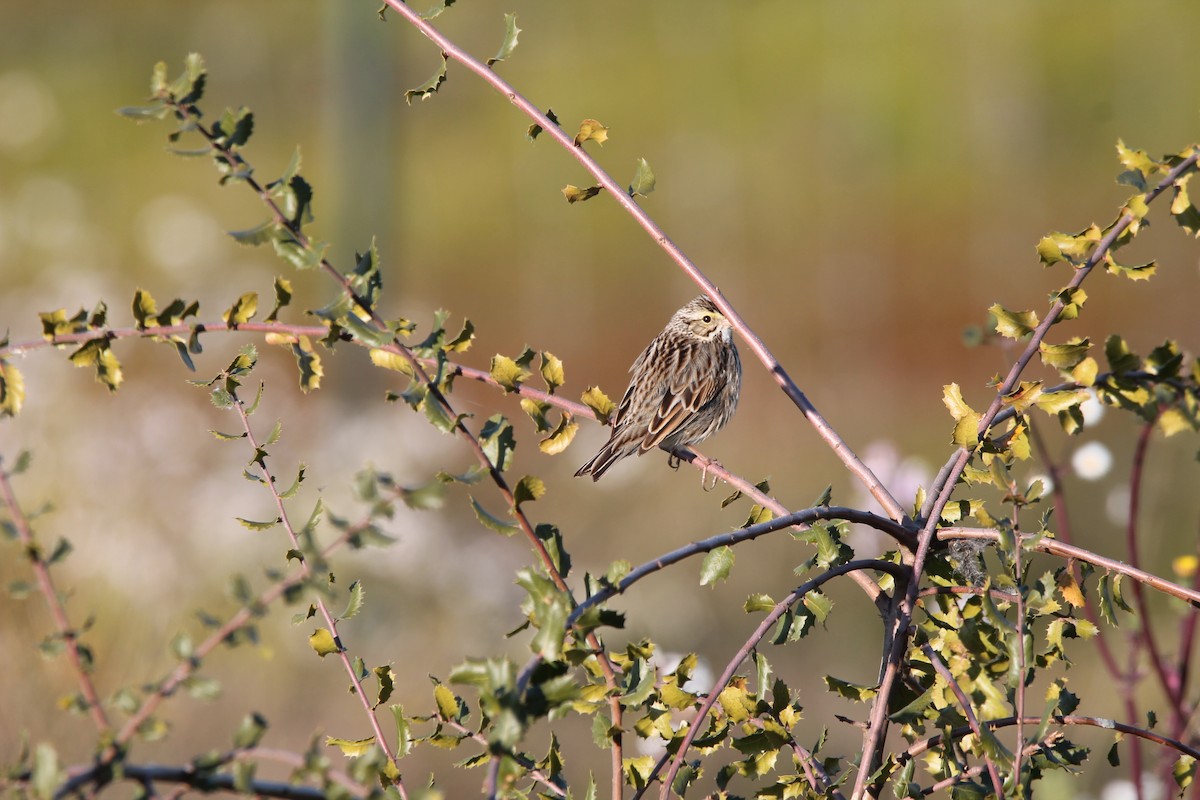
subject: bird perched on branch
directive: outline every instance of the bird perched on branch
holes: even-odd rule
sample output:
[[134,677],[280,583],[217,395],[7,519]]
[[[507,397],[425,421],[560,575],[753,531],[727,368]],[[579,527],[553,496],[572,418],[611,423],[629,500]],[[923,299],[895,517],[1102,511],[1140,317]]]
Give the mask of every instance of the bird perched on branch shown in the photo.
[[731,324],[707,296],[699,296],[677,311],[631,366],[631,380],[613,419],[610,438],[597,454],[576,472],[576,476],[590,474],[596,481],[616,462],[635,453],[640,456],[657,447],[675,455],[676,448],[698,444],[722,428],[731,418],[738,402],[741,383],[741,363],[732,335]]

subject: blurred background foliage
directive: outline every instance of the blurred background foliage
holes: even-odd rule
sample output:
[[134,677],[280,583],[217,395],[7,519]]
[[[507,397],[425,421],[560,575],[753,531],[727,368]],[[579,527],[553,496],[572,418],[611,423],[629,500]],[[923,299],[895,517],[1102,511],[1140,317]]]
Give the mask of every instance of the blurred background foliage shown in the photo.
[[[941,386],[955,380],[978,409],[1012,353],[964,346],[962,330],[985,322],[988,305],[1045,310],[1047,293],[1066,281],[1040,268],[1033,247],[1043,233],[1109,223],[1128,191],[1117,185],[1116,139],[1159,156],[1197,139],[1196,36],[1200,5],[1175,2],[959,2],[543,3],[514,0],[506,5],[462,1],[436,23],[472,53],[490,56],[503,36],[502,12],[517,12],[521,44],[499,72],[569,129],[592,116],[611,128],[598,159],[621,181],[646,157],[659,181],[644,205],[740,310],[839,432],[906,502],[951,452]],[[454,64],[439,94],[408,107],[402,96],[438,68],[437,49],[394,17],[381,25],[370,2],[123,2],[103,7],[0,2],[0,320],[16,342],[39,337],[37,312],[109,302],[111,321],[124,326],[134,288],[201,301],[200,319],[213,319],[245,290],[270,298],[273,275],[292,277],[300,308],[323,304],[335,291],[318,273],[296,275],[267,250],[240,249],[222,231],[252,226],[266,216],[249,192],[219,189],[210,165],[166,156],[163,126],[133,126],[112,111],[144,99],[153,62],[203,52],[212,73],[205,108],[250,105],[257,117],[248,159],[269,180],[300,144],[316,195],[317,233],[342,267],[375,236],[386,267],[382,313],[427,323],[439,306],[474,320],[479,338],[462,360],[477,367],[528,344],[563,358],[571,396],[596,383],[617,399],[634,355],[696,289],[607,197],[568,206],[558,190],[586,176],[548,140],[526,140],[527,119]],[[48,351],[19,361],[30,395],[23,416],[0,427],[2,451],[34,450],[34,470],[17,485],[28,507],[49,500],[57,509],[39,521],[43,538],[70,537],[76,552],[61,570],[77,620],[94,611],[99,684],[110,689],[152,681],[170,668],[169,640],[182,628],[195,630],[194,610],[229,611],[221,591],[232,568],[261,581],[262,565],[283,566],[283,538],[246,532],[232,517],[261,518],[269,499],[239,476],[245,452],[213,441],[206,429],[229,427],[167,348],[118,343],[128,382],[116,396]],[[342,633],[369,663],[392,661],[402,681],[396,695],[411,714],[431,705],[426,674],[444,675],[463,657],[506,652],[523,661],[524,641],[502,637],[521,621],[512,570],[532,560],[523,543],[481,530],[457,488],[443,513],[400,513],[389,527],[397,546],[334,563],[342,583],[364,579],[368,606]],[[515,474],[537,473],[550,487],[533,516],[561,526],[577,568],[601,573],[614,558],[635,562],[741,523],[746,507],[719,509],[721,490],[705,496],[692,469],[672,473],[658,455],[622,464],[599,484],[570,476],[607,434],[588,422],[564,456],[542,456],[514,399],[460,380],[456,403],[481,421],[498,409],[514,418],[521,441]],[[466,448],[382,396],[395,382],[350,346],[326,356],[324,389],[301,396],[290,356],[268,349],[259,372],[269,380],[263,412],[285,422],[275,471],[309,463],[308,504],[320,493],[343,516],[355,513],[352,473],[368,464],[412,483],[471,463]],[[368,735],[361,711],[340,692],[346,676],[312,656],[302,631],[276,610],[264,623],[256,657],[217,655],[202,672],[227,682],[221,701],[169,703],[174,735],[146,760],[180,760],[222,742],[251,707],[275,724],[266,744],[297,749],[317,730],[349,738]],[[740,548],[731,581],[712,589],[698,587],[698,561],[646,583],[614,605],[630,613],[629,638],[651,637],[666,651],[696,651],[717,672],[755,624],[740,608],[750,590],[784,595],[807,551],[783,535]],[[1098,340],[1118,331],[1141,353],[1173,336],[1191,353],[1200,339],[1196,245],[1157,209],[1126,261],[1159,260],[1159,274],[1144,284],[1096,274],[1083,317],[1061,331]],[[739,416],[703,450],[799,509],[833,483],[835,503],[868,502],[751,356]],[[73,687],[64,662],[41,662],[32,645],[50,629],[39,602],[3,600],[0,751],[11,759],[21,727],[63,744],[67,761],[87,760],[88,728],[53,707]],[[821,673],[870,684],[876,676],[880,624],[856,589],[834,586],[836,639],[822,631],[770,657],[780,674],[812,689],[803,699],[816,729],[846,709],[822,691]],[[1173,556],[1193,552],[1197,520],[1195,442],[1181,437],[1152,445],[1142,523],[1144,567],[1168,575]],[[1059,459],[1096,440],[1113,453],[1112,470],[1068,485],[1078,542],[1120,556],[1134,422],[1111,413],[1075,440],[1045,429]],[[1118,714],[1094,658],[1070,673],[1086,714]],[[208,335],[199,377],[212,377],[244,339]],[[420,752],[405,775],[445,763]],[[0,577],[23,577],[20,563],[2,559]],[[860,556],[873,556],[883,544],[860,537]],[[473,790],[481,773],[445,779]],[[1094,753],[1097,786],[1111,769]],[[859,735],[835,728],[853,751]]]

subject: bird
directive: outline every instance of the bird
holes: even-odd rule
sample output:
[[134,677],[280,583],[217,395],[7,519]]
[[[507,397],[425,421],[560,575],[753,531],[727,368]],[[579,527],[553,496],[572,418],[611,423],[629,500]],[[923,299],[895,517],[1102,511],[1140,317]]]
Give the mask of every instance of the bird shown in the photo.
[[575,473],[576,477],[590,474],[595,482],[618,461],[636,453],[641,456],[657,447],[671,454],[670,463],[677,467],[677,448],[698,444],[724,427],[733,415],[738,402],[741,384],[741,361],[734,342],[730,323],[709,297],[701,295],[680,308],[630,366],[631,380],[613,418],[610,437],[600,450]]

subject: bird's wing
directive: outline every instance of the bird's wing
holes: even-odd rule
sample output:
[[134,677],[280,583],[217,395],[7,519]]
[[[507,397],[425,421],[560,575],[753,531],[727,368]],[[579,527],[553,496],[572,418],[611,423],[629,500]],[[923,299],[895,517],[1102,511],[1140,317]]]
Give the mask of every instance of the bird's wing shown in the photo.
[[677,381],[672,382],[664,393],[647,427],[647,434],[640,446],[644,452],[659,446],[716,396],[719,389],[716,380],[716,370],[712,369],[710,359],[694,358]]

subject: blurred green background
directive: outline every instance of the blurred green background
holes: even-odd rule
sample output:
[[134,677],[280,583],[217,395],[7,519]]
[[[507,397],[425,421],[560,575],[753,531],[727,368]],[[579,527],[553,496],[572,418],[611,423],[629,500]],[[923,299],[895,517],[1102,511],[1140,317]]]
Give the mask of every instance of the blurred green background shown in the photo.
[[[436,21],[457,42],[483,58],[500,46],[504,12],[517,12],[521,44],[497,71],[569,129],[591,116],[610,126],[609,143],[587,147],[620,182],[643,156],[657,173],[658,188],[643,204],[744,315],[835,428],[906,503],[951,452],[941,386],[955,381],[979,409],[1012,352],[964,347],[961,334],[993,303],[1041,311],[1067,273],[1040,268],[1033,247],[1044,233],[1109,223],[1129,190],[1117,184],[1116,139],[1159,156],[1198,139],[1196,52],[1200,5],[1176,2],[959,2],[513,3],[461,3]],[[16,342],[40,336],[36,312],[109,303],[111,322],[127,326],[134,288],[201,301],[201,319],[213,319],[245,290],[269,298],[275,274],[294,280],[297,310],[323,304],[335,291],[319,274],[296,274],[267,251],[240,248],[223,234],[266,217],[249,191],[218,187],[211,165],[165,154],[166,125],[134,125],[112,111],[144,100],[153,63],[202,52],[211,70],[205,110],[250,105],[257,125],[247,156],[268,181],[300,145],[315,193],[316,232],[341,267],[375,237],[385,263],[384,313],[427,324],[437,307],[474,320],[479,338],[463,362],[484,367],[493,353],[547,348],[565,361],[570,397],[597,383],[618,400],[630,361],[696,288],[607,197],[568,206],[558,190],[588,177],[549,140],[526,141],[528,119],[455,64],[438,95],[408,107],[402,93],[426,81],[439,64],[437,49],[393,14],[381,25],[372,2],[129,3],[104,6],[0,3],[0,321]],[[23,416],[0,426],[0,452],[34,451],[34,469],[17,484],[25,505],[55,504],[38,526],[46,541],[66,535],[76,550],[59,575],[76,619],[96,613],[97,680],[104,692],[157,679],[173,662],[166,643],[182,628],[198,633],[193,611],[229,612],[222,588],[234,568],[262,584],[262,568],[284,566],[281,533],[249,534],[232,517],[263,518],[269,498],[239,476],[248,454],[207,434],[235,423],[211,406],[167,348],[118,343],[128,380],[116,396],[48,350],[19,361],[29,396]],[[426,674],[443,676],[464,657],[507,653],[525,660],[524,638],[503,638],[522,621],[512,572],[533,559],[523,542],[480,529],[457,487],[442,513],[398,513],[393,548],[334,562],[341,584],[364,580],[368,606],[342,633],[369,665],[392,661],[410,714],[432,707]],[[338,514],[353,517],[352,474],[369,463],[414,484],[472,463],[467,449],[382,397],[395,383],[350,346],[325,355],[325,389],[301,396],[289,354],[260,344],[268,387],[259,426],[283,419],[284,440],[271,451],[282,475],[307,462],[310,488],[292,509],[302,519],[319,493]],[[741,523],[747,506],[718,507],[724,492],[702,493],[694,470],[671,472],[657,455],[619,465],[599,484],[570,477],[607,434],[588,422],[564,456],[544,457],[514,399],[459,381],[456,404],[481,420],[498,410],[514,418],[521,443],[514,472],[540,475],[550,488],[532,516],[560,525],[580,575],[621,558],[635,563]],[[305,629],[277,609],[262,624],[260,647],[216,655],[202,671],[227,683],[214,703],[178,698],[166,705],[173,737],[134,754],[139,761],[177,761],[225,743],[244,712],[258,709],[274,724],[267,745],[297,749],[316,731],[353,739],[370,733],[338,667],[311,657]],[[613,605],[630,613],[629,638],[650,637],[668,652],[697,651],[715,674],[756,624],[740,610],[749,591],[786,594],[807,549],[782,536],[740,547],[731,581],[701,589],[696,561],[645,583]],[[703,451],[800,509],[832,483],[836,503],[863,505],[864,495],[747,352],[741,412]],[[1149,283],[1094,274],[1084,315],[1059,336],[1123,334],[1142,353],[1172,336],[1196,352],[1199,250],[1159,205],[1125,260],[1161,262]],[[53,707],[74,686],[62,659],[43,663],[34,646],[50,629],[40,600],[1,600],[0,755],[13,758],[21,729],[60,745],[69,764],[89,759],[89,726]],[[880,624],[854,587],[837,586],[831,628],[769,656],[780,674],[802,687],[813,739],[828,724],[836,746],[856,753],[858,735],[831,717],[866,713],[829,699],[820,675],[871,683],[877,672]],[[1196,439],[1180,437],[1152,444],[1141,532],[1144,567],[1169,575],[1171,558],[1196,549]],[[1094,480],[1068,480],[1076,541],[1120,558],[1134,423],[1111,412],[1071,441],[1043,425],[1057,459],[1094,440],[1110,448],[1114,467]],[[1121,713],[1098,662],[1080,645],[1070,683],[1091,714]],[[435,768],[452,795],[476,791],[483,773],[451,774],[446,754],[419,750],[405,770],[416,781]],[[246,338],[207,336],[198,376],[211,377]],[[1095,790],[1117,776],[1097,752],[1089,776],[1059,790]],[[603,754],[569,755],[572,772],[605,771]],[[1155,602],[1168,651],[1177,609]],[[0,567],[4,580],[26,577],[11,545]],[[855,535],[863,557],[885,549],[869,535]],[[589,741],[586,720],[567,731]]]

